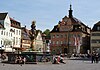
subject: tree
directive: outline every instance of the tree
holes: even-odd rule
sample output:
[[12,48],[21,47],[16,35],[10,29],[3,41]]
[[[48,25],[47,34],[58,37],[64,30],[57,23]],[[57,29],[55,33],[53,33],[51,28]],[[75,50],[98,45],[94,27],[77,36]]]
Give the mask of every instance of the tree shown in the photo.
[[47,29],[42,33],[46,35],[45,39],[47,44],[49,43],[50,35],[50,31],[51,30]]
[[50,31],[51,30],[47,29],[42,33],[45,34],[46,34],[46,38],[50,38]]

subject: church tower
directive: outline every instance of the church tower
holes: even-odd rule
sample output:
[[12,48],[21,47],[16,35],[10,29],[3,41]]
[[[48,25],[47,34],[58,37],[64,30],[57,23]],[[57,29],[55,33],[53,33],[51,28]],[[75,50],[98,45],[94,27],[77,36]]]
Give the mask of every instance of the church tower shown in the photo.
[[73,17],[72,12],[73,12],[71,3],[70,5],[69,16],[69,18],[72,18]]

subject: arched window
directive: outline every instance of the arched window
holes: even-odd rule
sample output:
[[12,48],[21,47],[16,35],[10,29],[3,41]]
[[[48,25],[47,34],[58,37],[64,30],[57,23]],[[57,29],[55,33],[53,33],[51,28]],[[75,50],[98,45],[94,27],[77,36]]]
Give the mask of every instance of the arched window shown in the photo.
[[1,46],[2,44],[2,39],[1,41]]
[[1,31],[1,35],[3,35],[3,31]]

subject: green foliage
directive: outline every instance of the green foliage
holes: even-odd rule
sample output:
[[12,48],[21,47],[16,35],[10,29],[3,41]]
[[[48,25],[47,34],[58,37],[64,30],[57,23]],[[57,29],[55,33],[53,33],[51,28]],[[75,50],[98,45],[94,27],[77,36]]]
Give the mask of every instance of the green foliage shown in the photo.
[[51,30],[47,29],[42,33],[45,34],[46,34],[46,38],[50,38],[50,31]]

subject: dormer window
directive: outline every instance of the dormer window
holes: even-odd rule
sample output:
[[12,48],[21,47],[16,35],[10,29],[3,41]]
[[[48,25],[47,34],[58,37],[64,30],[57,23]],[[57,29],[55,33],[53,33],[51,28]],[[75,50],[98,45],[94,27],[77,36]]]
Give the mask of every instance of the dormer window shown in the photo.
[[10,29],[11,32],[16,32],[12,29]]
[[97,26],[97,30],[100,30],[100,26]]

